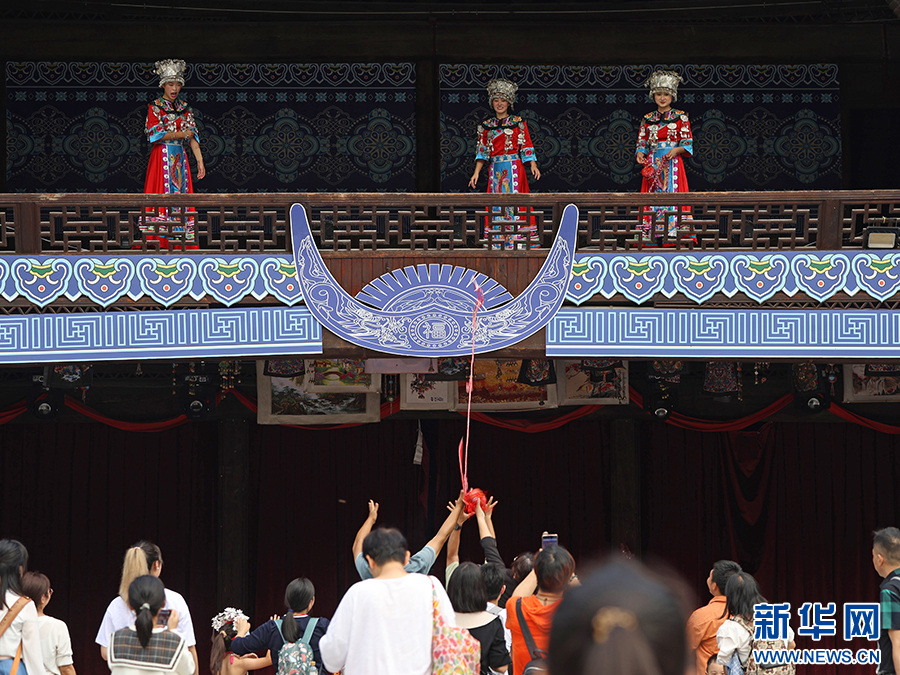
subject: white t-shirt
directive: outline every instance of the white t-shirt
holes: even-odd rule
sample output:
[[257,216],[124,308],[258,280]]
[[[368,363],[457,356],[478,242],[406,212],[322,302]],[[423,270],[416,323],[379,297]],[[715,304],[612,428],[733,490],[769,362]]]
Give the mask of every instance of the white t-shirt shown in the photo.
[[38,618],[38,624],[40,628],[40,636],[44,667],[48,674],[60,675],[60,666],[73,665],[73,653],[69,631],[64,621],[46,615]]
[[[0,656],[14,657],[21,641],[23,648],[23,655],[22,660],[29,675],[37,674],[44,675],[44,671],[39,632],[37,611],[33,602],[29,600],[15,618],[9,627],[0,638]],[[12,606],[21,597],[8,590],[5,597],[5,605],[0,611],[0,621],[4,617]]]
[[[118,595],[108,606],[95,641],[99,645],[108,648],[110,635],[120,629],[135,624],[136,615]],[[164,608],[176,610],[179,618],[176,630],[185,640],[188,647],[196,645],[190,612],[184,598],[178,593],[165,588],[166,601]]]
[[[727,620],[717,630],[717,642],[719,650],[716,662],[726,666],[732,657],[734,650],[738,651],[741,664],[746,665],[750,652],[751,634],[735,621]],[[787,649],[789,643],[794,641],[794,632],[788,625],[788,639],[784,641]]]
[[499,617],[504,628],[504,638],[508,652],[512,655],[512,646],[511,631],[506,627],[507,615],[506,609],[494,604],[495,603],[488,602],[486,611]]
[[331,672],[340,671],[346,675],[389,673],[393,675],[427,675],[431,673],[433,624],[432,603],[432,583],[438,599],[440,613],[449,625],[456,625],[455,615],[450,601],[443,587],[435,577],[418,574],[408,574],[396,579],[370,579],[353,584],[343,597],[319,645],[325,668]]

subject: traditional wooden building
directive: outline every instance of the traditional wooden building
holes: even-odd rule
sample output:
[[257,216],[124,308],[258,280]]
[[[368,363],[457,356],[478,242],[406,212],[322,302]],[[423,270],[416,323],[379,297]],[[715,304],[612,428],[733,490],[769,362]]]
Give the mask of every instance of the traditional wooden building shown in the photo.
[[[872,529],[896,523],[898,338],[897,172],[893,170],[900,22],[887,2],[864,0],[729,5],[708,1],[519,3],[199,2],[160,8],[126,2],[40,2],[3,11],[7,171],[0,179],[0,486],[0,536],[20,538],[57,590],[49,611],[69,620],[79,672],[104,672],[92,642],[104,607],[116,591],[121,554],[141,537],[159,542],[166,561],[163,579],[189,600],[202,653],[207,619],[227,605],[245,607],[256,624],[280,609],[282,586],[298,574],[315,580],[321,614],[329,614],[354,576],[349,547],[370,498],[380,500],[382,522],[403,528],[416,548],[430,537],[459,488],[457,446],[465,430],[458,382],[440,384],[449,405],[416,410],[401,405],[409,378],[386,376],[366,424],[274,424],[267,361],[439,357],[451,355],[442,317],[425,324],[419,304],[409,316],[431,353],[365,342],[330,326],[300,269],[321,260],[344,293],[375,316],[396,311],[402,291],[426,286],[470,303],[473,277],[489,291],[483,312],[499,311],[526,294],[548,260],[568,204],[574,204],[569,270],[555,306],[536,330],[478,357],[504,363],[553,358],[560,384],[570,363],[607,394],[602,404],[549,384],[531,410],[485,409],[473,414],[468,478],[501,500],[495,521],[504,556],[535,549],[541,530],[552,530],[585,563],[619,546],[676,568],[701,594],[712,561],[733,557],[759,578],[767,597],[792,603],[872,601],[878,584],[869,559]],[[643,208],[671,204],[672,197],[642,195],[632,149],[639,115],[648,109],[642,79],[656,65],[674,66],[686,76],[679,103],[691,115],[697,151],[688,163],[690,220],[681,237],[640,240]],[[156,90],[149,63],[170,56],[193,63],[184,91],[198,115],[208,175],[191,196],[140,195],[148,150],[142,132],[147,100]],[[467,192],[475,126],[488,112],[482,84],[500,74],[521,82],[518,110],[529,122],[544,175],[527,196]],[[500,251],[484,248],[484,217],[493,207],[523,209],[538,228],[532,249]],[[147,217],[161,207],[193,207],[196,250],[177,235],[167,251],[146,240]],[[294,204],[304,206],[315,251],[299,252]],[[463,555],[479,556],[474,534],[463,534]],[[178,219],[149,226],[171,235]],[[531,317],[550,301],[528,304]]]

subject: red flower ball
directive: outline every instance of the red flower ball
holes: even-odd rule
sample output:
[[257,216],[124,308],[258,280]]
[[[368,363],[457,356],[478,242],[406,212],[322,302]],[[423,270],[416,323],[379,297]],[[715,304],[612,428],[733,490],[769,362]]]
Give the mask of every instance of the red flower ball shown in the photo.
[[487,503],[487,497],[484,492],[484,491],[478,488],[472,488],[464,495],[465,511],[468,515],[474,513],[476,508],[476,503],[480,502],[483,510]]

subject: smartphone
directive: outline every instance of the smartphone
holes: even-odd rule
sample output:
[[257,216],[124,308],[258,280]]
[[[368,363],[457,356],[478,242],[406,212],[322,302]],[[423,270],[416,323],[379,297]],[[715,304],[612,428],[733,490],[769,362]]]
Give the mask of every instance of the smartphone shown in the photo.
[[551,546],[558,546],[558,534],[544,532],[542,535],[542,543],[541,548],[545,549]]
[[171,615],[172,609],[160,609],[157,619],[157,626],[166,626]]

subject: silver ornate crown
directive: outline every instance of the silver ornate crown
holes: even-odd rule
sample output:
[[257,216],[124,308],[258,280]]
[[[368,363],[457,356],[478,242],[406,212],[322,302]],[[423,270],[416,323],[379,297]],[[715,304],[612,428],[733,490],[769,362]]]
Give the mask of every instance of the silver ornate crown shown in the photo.
[[222,612],[214,617],[211,622],[211,625],[214,630],[218,632],[227,624],[235,621],[240,618],[247,620],[249,619],[240,609],[229,607]]
[[489,82],[487,86],[489,101],[493,101],[496,97],[507,101],[511,105],[515,103],[518,86],[514,83],[505,79],[494,79]]
[[185,61],[178,59],[168,59],[159,61],[154,64],[156,74],[160,76],[159,86],[161,87],[167,82],[178,82],[183,85],[185,84],[184,73],[186,66]]
[[644,84],[650,88],[649,95],[651,99],[657,93],[663,92],[672,95],[673,101],[677,100],[677,94],[678,84],[684,81],[682,77],[676,72],[669,70],[655,70]]

